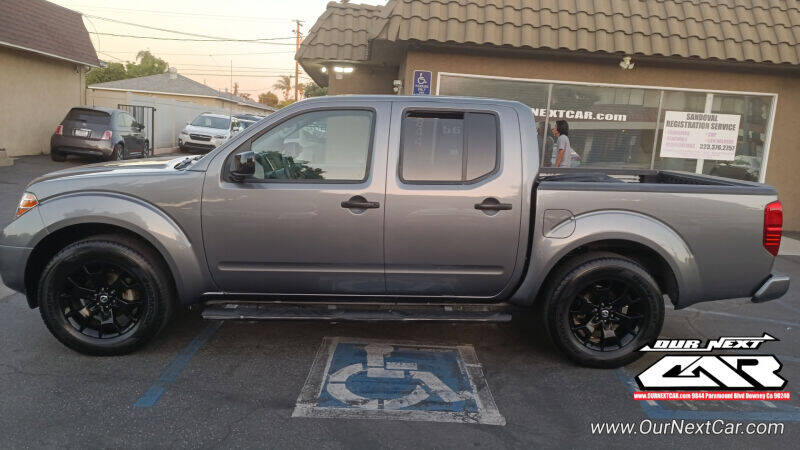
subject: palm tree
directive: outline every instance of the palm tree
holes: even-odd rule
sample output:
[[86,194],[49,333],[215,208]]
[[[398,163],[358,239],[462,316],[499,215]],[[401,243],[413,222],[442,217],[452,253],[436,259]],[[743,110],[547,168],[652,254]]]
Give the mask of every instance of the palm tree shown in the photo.
[[292,85],[291,76],[287,75],[283,75],[274,83],[273,88],[283,92],[284,98],[287,99],[289,98],[290,92],[292,89]]

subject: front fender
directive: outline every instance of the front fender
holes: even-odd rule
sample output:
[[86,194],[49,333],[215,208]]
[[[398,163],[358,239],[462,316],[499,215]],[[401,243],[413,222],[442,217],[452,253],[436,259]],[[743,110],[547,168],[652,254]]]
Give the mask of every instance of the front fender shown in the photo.
[[[61,195],[47,199],[37,207],[40,213],[48,235],[69,226],[84,224],[105,224],[123,228],[138,235],[146,240],[160,252],[168,265],[174,279],[180,301],[185,304],[196,300],[204,292],[213,290],[213,286],[209,286],[210,278],[202,258],[202,243],[192,243],[179,224],[163,211],[151,204],[135,197],[109,192],[82,192]],[[45,233],[37,233],[36,237],[41,240]],[[35,247],[37,241],[30,246]]]
[[[537,223],[532,244],[531,258],[525,278],[510,300],[513,304],[532,305],[538,291],[553,268],[569,253],[583,246],[596,242],[611,240],[631,241],[646,246],[660,255],[670,266],[675,276],[680,297],[686,299],[696,298],[699,294],[701,285],[699,272],[693,253],[682,237],[666,224],[652,217],[631,211],[617,210],[607,210],[588,213],[573,217],[575,227],[574,232],[566,238],[555,238],[541,237],[541,223]],[[558,229],[562,224],[553,228]]]

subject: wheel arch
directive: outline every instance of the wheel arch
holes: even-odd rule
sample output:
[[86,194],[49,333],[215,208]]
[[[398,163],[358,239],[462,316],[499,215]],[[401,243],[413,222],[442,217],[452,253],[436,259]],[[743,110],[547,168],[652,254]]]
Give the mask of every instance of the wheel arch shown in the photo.
[[576,231],[567,239],[534,238],[528,269],[525,278],[510,300],[514,304],[531,305],[535,303],[561,265],[576,255],[591,251],[607,251],[631,258],[650,272],[675,306],[680,308],[681,300],[695,298],[700,292],[700,278],[693,253],[681,236],[663,222],[649,216],[629,211],[600,211],[574,217]]
[[44,265],[61,249],[73,242],[98,234],[118,233],[137,239],[155,250],[167,267],[181,303],[187,304],[198,298],[201,293],[214,288],[207,285],[211,280],[202,257],[202,246],[194,246],[178,224],[155,206],[135,198],[119,194],[103,193],[81,193],[73,195],[66,195],[44,201],[39,207],[47,232],[34,246],[27,263],[24,277],[27,296],[30,307],[36,307],[35,288]]

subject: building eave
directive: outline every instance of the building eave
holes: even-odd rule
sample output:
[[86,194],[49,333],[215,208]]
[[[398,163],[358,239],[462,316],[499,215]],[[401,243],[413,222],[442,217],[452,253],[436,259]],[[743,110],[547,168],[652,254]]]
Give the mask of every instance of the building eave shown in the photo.
[[75,60],[50,53],[31,48],[26,47],[14,44],[4,41],[0,41],[0,46],[14,49],[32,53],[58,60],[95,68],[101,68],[99,59],[97,63],[92,63],[84,61]]

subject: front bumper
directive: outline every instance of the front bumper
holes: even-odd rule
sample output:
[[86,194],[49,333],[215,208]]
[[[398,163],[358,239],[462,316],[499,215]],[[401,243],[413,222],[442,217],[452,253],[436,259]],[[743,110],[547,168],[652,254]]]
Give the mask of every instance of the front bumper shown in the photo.
[[760,303],[779,298],[785,294],[788,290],[790,285],[790,279],[788,276],[782,275],[771,274],[769,278],[762,284],[752,297],[751,302]]
[[212,139],[208,141],[202,140],[193,139],[187,135],[181,135],[178,140],[179,148],[198,150],[203,151],[209,151],[214,149],[226,141],[223,139]]
[[25,292],[25,270],[28,259],[33,249],[25,247],[17,247],[0,245],[0,280],[8,287],[19,292]]

